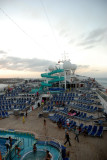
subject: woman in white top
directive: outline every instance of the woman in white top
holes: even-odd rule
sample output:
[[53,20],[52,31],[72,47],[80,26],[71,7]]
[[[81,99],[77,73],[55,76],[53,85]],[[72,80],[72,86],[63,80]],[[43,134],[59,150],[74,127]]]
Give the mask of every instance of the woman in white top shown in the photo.
[[69,126],[69,119],[67,119],[66,122],[67,126]]

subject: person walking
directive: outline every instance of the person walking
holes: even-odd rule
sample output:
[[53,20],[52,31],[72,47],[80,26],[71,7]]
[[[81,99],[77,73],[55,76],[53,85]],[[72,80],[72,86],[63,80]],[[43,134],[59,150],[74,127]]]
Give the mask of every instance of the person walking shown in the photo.
[[25,117],[23,115],[23,119],[22,122],[25,123]]
[[46,120],[44,118],[44,127],[46,127]]
[[65,127],[65,137],[66,139],[66,135],[68,131]]
[[64,145],[68,142],[69,142],[69,146],[71,146],[70,139],[68,132],[67,132],[65,136],[66,140],[64,144]]
[[27,118],[27,116],[28,114],[26,109],[26,114],[25,114]]
[[44,118],[43,126],[45,137],[47,134],[47,129],[46,124],[47,126],[46,119]]
[[76,128],[75,133],[75,141],[76,139],[79,143],[79,136],[78,138],[79,134],[79,130],[80,129]]

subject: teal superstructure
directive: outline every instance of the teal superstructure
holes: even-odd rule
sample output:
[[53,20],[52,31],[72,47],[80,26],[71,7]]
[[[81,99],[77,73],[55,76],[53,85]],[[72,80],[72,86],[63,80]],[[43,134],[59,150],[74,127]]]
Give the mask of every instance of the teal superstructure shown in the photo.
[[44,82],[41,82],[41,85],[39,89],[34,89],[30,92],[34,93],[38,92],[42,92],[46,89],[44,88],[48,88],[46,90],[50,87],[52,87],[53,83],[64,81],[64,76],[60,76],[60,73],[65,71],[63,70],[65,69],[58,69],[54,70],[48,73],[45,73],[41,74],[41,77],[46,78]]

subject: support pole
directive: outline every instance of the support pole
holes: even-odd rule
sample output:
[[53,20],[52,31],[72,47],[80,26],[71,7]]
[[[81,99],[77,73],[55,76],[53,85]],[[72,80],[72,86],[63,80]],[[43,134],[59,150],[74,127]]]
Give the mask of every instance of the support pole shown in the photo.
[[65,91],[66,89],[66,71],[64,71],[64,75],[65,81]]

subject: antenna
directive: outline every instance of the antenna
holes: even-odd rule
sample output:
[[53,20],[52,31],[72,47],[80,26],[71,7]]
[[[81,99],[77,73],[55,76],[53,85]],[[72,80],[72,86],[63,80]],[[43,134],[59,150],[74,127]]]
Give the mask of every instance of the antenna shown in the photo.
[[58,62],[59,63],[61,62],[64,63],[64,61],[70,61],[69,57],[69,53],[68,53],[64,51],[64,53],[62,53],[61,61],[60,59]]

